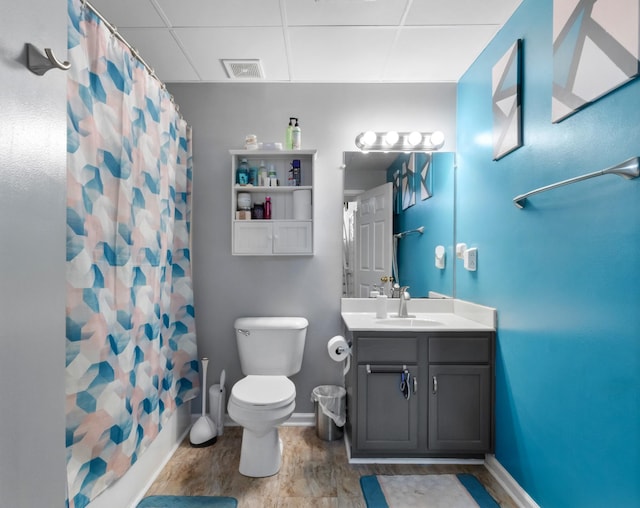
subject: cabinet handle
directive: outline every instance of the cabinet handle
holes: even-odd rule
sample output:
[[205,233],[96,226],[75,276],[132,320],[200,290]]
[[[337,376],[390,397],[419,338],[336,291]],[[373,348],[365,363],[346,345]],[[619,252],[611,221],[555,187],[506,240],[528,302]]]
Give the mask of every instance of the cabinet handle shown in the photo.
[[433,376],[433,392],[432,392],[434,395],[437,394],[438,385],[437,384],[437,377],[435,376]]
[[413,393],[416,394],[417,392],[417,388],[418,384],[417,377],[413,377]]

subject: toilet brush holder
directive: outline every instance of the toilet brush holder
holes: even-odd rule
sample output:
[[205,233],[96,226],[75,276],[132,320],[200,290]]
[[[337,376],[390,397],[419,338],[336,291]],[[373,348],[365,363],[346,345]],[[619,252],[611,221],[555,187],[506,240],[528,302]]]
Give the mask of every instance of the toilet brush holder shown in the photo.
[[209,446],[215,443],[217,439],[217,431],[216,426],[211,419],[206,413],[206,391],[208,358],[202,358],[201,362],[203,367],[201,391],[202,395],[202,414],[192,426],[189,437],[191,445],[194,447],[204,447]]
[[209,415],[211,419],[216,427],[217,433],[218,436],[222,436],[224,432],[224,411],[226,396],[226,389],[223,385],[221,390],[221,384],[214,384],[209,389]]

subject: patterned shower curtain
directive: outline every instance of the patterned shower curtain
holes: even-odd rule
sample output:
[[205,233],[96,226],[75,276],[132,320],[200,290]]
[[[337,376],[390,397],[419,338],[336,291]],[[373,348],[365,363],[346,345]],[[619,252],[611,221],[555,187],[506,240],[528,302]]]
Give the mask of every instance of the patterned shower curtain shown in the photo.
[[68,0],[69,27],[68,134],[67,235],[66,422],[68,507],[82,508],[127,471],[155,438],[176,407],[199,394],[199,383],[190,259],[191,169],[191,133],[163,88],[80,0]]

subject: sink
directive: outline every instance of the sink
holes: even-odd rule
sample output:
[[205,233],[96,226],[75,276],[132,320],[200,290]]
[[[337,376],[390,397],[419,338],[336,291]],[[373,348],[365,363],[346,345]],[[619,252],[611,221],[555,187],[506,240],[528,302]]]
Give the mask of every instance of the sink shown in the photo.
[[376,319],[376,324],[382,325],[393,326],[400,326],[409,328],[414,327],[431,326],[444,325],[441,322],[434,320],[413,317],[399,318],[391,317],[393,318],[380,319]]

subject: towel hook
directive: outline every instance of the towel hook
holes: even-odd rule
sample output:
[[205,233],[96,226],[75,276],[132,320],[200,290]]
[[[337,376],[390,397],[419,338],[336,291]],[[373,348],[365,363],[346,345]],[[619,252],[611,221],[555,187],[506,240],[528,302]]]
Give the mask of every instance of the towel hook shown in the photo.
[[32,72],[38,75],[43,75],[48,71],[54,68],[66,71],[70,69],[71,65],[68,61],[60,62],[50,48],[45,48],[45,56],[35,46],[30,43],[27,43],[27,66]]

